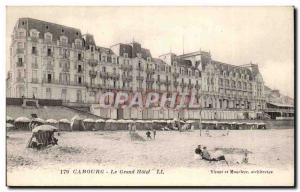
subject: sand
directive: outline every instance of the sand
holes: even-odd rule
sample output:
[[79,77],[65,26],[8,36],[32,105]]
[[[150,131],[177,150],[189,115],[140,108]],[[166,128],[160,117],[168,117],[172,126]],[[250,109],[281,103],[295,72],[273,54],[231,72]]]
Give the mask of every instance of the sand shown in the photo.
[[[162,168],[168,170],[190,169],[191,170],[205,168],[209,169],[228,168],[238,169],[247,167],[263,169],[289,170],[293,170],[294,151],[294,129],[271,130],[238,130],[230,131],[229,136],[222,136],[225,132],[220,130],[210,131],[211,138],[202,134],[201,138],[198,130],[191,132],[157,131],[156,140],[146,140],[146,131],[136,131],[139,135],[145,138],[145,141],[132,141],[128,132],[124,131],[106,132],[63,132],[57,137],[59,145],[47,148],[40,151],[26,148],[26,145],[31,135],[29,132],[8,132],[7,145],[7,165],[8,175],[14,175],[21,170],[29,170],[32,172],[46,170],[56,170],[60,167],[70,167],[79,165],[92,166],[107,167]],[[229,166],[222,162],[212,163],[195,158],[194,150],[199,144],[206,146],[211,153],[223,154],[229,162]],[[248,152],[249,164],[240,164],[245,152]]]

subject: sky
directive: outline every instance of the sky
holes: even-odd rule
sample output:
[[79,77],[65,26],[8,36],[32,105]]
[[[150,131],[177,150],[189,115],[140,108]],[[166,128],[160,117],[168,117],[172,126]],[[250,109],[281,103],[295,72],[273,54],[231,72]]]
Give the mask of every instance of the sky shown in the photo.
[[[127,43],[134,40],[141,43],[142,47],[150,49],[153,57],[158,57],[158,56],[171,51],[177,54],[187,53],[200,50],[210,51],[213,59],[223,62],[235,65],[243,65],[251,62],[258,64],[266,85],[273,89],[279,89],[283,94],[293,97],[294,93],[294,24],[293,7],[7,7],[6,30],[6,37],[7,51],[9,50],[10,40],[13,28],[18,18],[23,17],[29,17],[56,23],[80,29],[83,34],[88,33],[93,34],[97,45],[107,47],[120,42]],[[9,53],[7,52],[6,69],[8,71],[9,61]]]

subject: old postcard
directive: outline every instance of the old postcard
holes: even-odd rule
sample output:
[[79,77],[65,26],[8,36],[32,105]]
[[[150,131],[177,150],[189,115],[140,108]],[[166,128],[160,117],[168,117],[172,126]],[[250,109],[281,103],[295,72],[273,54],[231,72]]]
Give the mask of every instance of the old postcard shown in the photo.
[[6,173],[8,186],[232,186],[284,186],[291,187],[295,186],[294,83],[294,7],[288,7],[77,7],[7,6],[6,31],[7,58],[6,67]]

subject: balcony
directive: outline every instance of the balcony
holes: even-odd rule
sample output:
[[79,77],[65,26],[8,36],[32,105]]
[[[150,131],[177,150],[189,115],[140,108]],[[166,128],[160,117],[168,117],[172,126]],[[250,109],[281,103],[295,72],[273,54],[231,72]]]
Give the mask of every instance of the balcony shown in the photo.
[[195,86],[192,84],[188,84],[188,88],[191,89]]
[[17,54],[24,54],[24,48],[17,48],[16,51]]
[[155,69],[150,68],[146,68],[146,73],[148,73],[153,74],[155,71]]
[[53,52],[48,52],[46,56],[47,57],[53,58],[54,55]]
[[122,81],[132,81],[133,79],[132,75],[127,75],[129,76],[122,76]]
[[23,77],[17,77],[16,81],[19,83],[24,83],[25,82],[25,78]]
[[108,73],[106,72],[100,71],[100,78],[107,79],[108,77]]
[[188,85],[186,83],[182,82],[180,84],[181,87],[186,87]]
[[34,42],[38,42],[38,39],[40,38],[36,37],[31,37],[31,41]]
[[47,65],[46,68],[48,70],[53,70],[54,69],[54,65]]
[[174,81],[173,84],[176,88],[179,84],[177,81]]
[[175,78],[179,77],[179,73],[175,72],[174,74],[173,72],[173,77]]
[[140,71],[144,71],[144,68],[142,67],[136,67],[136,70]]
[[83,49],[83,46],[80,44],[76,44],[74,45],[75,49]]
[[31,84],[32,83],[39,83],[38,78],[32,78]]
[[120,70],[121,69],[125,71],[132,71],[133,67],[131,65],[127,65],[123,64],[120,66]]
[[97,74],[97,71],[93,70],[90,70],[89,72],[89,76],[92,78],[96,78]]
[[92,67],[94,67],[98,65],[98,60],[94,59],[88,59],[88,64]]
[[110,78],[114,80],[118,80],[120,77],[120,75],[118,73],[114,72],[112,73],[108,73],[108,78]]
[[155,79],[154,81],[154,78],[147,78],[146,81],[148,83],[154,83]]
[[70,70],[70,68],[64,67],[63,69],[62,67],[62,72],[69,72]]
[[143,81],[144,79],[144,77],[142,76],[137,76],[136,79],[138,81]]
[[24,65],[24,63],[20,61],[19,61],[16,63],[17,67],[23,67]]

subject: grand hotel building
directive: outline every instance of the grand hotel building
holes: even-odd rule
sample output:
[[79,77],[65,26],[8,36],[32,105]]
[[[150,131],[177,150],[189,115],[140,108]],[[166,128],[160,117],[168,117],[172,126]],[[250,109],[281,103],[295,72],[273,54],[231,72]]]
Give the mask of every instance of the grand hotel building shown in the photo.
[[[14,27],[10,49],[10,69],[7,80],[7,97],[20,97],[46,99],[62,99],[66,105],[82,105],[89,106],[92,113],[108,118],[163,118],[171,119],[177,117],[193,119],[199,118],[199,114],[205,119],[240,119],[255,118],[265,108],[264,83],[257,64],[249,64],[237,66],[216,61],[212,59],[210,52],[200,51],[179,55],[172,53],[163,54],[157,58],[152,57],[150,50],[142,47],[138,42],[115,44],[108,48],[97,46],[92,34],[82,34],[79,29],[30,18],[20,18]],[[99,95],[107,91],[123,91],[132,92],[137,91],[146,92],[151,91],[162,92],[185,92],[196,91],[197,100],[202,106],[201,110],[185,110],[179,111],[167,109],[156,111],[149,109],[130,109],[123,111],[119,109],[101,109],[98,104]]]

